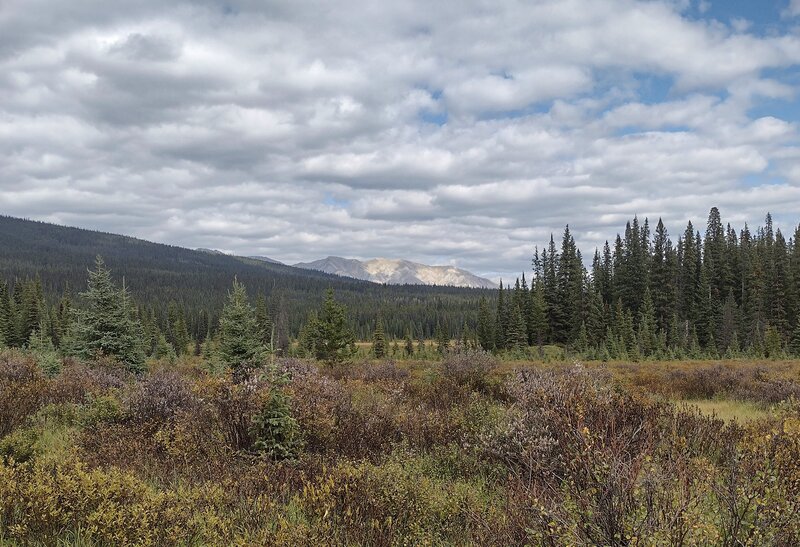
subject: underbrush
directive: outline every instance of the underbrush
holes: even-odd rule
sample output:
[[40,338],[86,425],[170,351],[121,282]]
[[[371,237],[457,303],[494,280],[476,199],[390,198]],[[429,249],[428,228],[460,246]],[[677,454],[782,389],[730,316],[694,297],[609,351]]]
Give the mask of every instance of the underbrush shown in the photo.
[[[19,352],[0,355],[0,544],[167,545],[470,545],[794,545],[800,543],[800,407],[795,380],[755,368],[647,369],[642,364],[624,372],[579,367],[526,368],[503,374],[492,357],[482,353],[454,353],[436,365],[413,368],[392,362],[356,364],[333,369],[294,359],[279,360],[274,368],[256,368],[235,376],[195,366],[184,368],[161,365],[141,377],[126,375],[109,362],[65,363],[57,375],[47,376],[35,361]],[[747,423],[726,421],[695,408],[666,401],[674,398],[702,400],[724,397],[758,406],[760,415]]]

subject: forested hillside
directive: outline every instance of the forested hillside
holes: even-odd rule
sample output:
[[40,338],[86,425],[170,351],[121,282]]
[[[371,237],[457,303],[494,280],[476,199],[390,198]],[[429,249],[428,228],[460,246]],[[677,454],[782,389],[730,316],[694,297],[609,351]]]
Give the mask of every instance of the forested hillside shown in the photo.
[[[92,267],[97,255],[101,255],[117,281],[124,280],[143,317],[152,319],[165,332],[170,330],[171,316],[184,316],[191,338],[202,340],[210,327],[213,331],[234,275],[246,286],[254,301],[262,295],[281,338],[297,335],[310,310],[320,305],[326,288],[334,288],[338,299],[347,306],[359,338],[370,338],[378,311],[383,309],[388,333],[401,338],[409,328],[415,337],[431,337],[438,321],[454,331],[466,322],[475,323],[478,298],[482,293],[476,290],[445,287],[385,286],[257,260],[204,252],[150,242],[123,236],[0,216],[0,287],[5,281],[12,305],[21,306],[26,297],[35,310],[37,298],[44,297],[53,316],[57,316],[58,301],[64,296],[74,302],[78,293],[85,289],[87,269]],[[38,317],[31,316],[14,336],[23,342],[38,323]]]

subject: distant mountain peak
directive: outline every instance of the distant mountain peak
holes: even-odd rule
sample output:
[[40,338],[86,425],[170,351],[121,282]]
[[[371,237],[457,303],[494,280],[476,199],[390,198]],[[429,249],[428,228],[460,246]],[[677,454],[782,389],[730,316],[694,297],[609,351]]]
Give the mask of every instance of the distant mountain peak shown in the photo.
[[277,260],[264,256],[250,256],[246,258],[249,258],[255,260],[256,260],[273,264],[284,265],[283,263]]
[[295,267],[320,271],[357,279],[387,284],[406,284],[451,286],[481,288],[496,288],[496,284],[490,280],[478,276],[468,271],[452,266],[431,266],[403,259],[377,258],[364,261],[334,256],[329,256],[323,259],[311,262],[294,264]]

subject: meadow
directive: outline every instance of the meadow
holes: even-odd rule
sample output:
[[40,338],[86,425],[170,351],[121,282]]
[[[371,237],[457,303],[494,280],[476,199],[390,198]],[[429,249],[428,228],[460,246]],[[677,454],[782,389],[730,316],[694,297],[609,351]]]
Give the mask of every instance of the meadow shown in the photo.
[[231,373],[214,370],[199,357],[182,357],[174,362],[150,360],[145,374],[133,375],[111,361],[64,360],[59,373],[47,376],[33,356],[14,350],[0,354],[0,545],[797,545],[800,541],[800,361],[639,362],[500,361],[485,352],[452,351],[439,360],[365,360],[336,366],[289,358]]

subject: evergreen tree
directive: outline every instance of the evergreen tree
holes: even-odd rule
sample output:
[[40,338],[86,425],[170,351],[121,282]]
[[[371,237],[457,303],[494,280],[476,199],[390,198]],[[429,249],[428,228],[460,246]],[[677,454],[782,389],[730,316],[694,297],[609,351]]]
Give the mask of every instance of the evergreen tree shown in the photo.
[[450,340],[450,336],[442,326],[439,321],[437,321],[434,335],[436,343],[437,352],[441,355],[444,355],[449,349]]
[[33,331],[27,343],[28,349],[35,358],[37,363],[48,376],[55,376],[61,369],[61,361],[51,338],[47,333],[48,327],[43,323],[39,328]]
[[410,329],[406,329],[405,340],[405,344],[404,348],[405,354],[408,358],[414,354],[414,344],[412,336]]
[[519,350],[527,345],[527,337],[526,328],[521,310],[516,303],[512,303],[512,307],[509,324],[506,333],[506,342],[505,347],[510,350]]
[[582,355],[586,355],[588,351],[590,346],[589,339],[585,322],[582,322],[580,327],[578,336],[576,342],[576,350]]
[[253,417],[250,428],[250,432],[255,440],[252,448],[257,452],[264,454],[275,460],[283,460],[293,458],[302,446],[301,431],[296,419],[292,415],[289,395],[284,390],[284,386],[290,382],[288,375],[284,373],[279,373],[273,365],[268,368],[268,378],[270,386],[268,399],[258,414]]
[[494,331],[489,310],[488,303],[485,297],[481,297],[479,305],[478,316],[478,341],[481,348],[486,351],[491,351],[494,347]]
[[153,354],[153,357],[157,359],[164,359],[170,362],[174,362],[176,357],[176,353],[173,345],[169,343],[163,333],[159,333]]
[[78,312],[74,327],[74,349],[78,356],[84,358],[93,358],[99,354],[114,357],[124,364],[132,371],[141,372],[144,367],[143,333],[139,322],[134,318],[133,309],[126,287],[118,290],[112,280],[110,271],[106,268],[102,259],[98,255],[94,270],[89,270],[88,287],[81,295],[85,302],[85,307]]
[[698,296],[699,274],[697,266],[698,260],[693,225],[689,222],[683,237],[679,242],[680,258],[678,283],[679,281],[679,292],[681,297],[678,303],[678,314],[681,319],[687,319],[693,324],[696,318]]
[[273,342],[273,324],[271,320],[265,297],[262,293],[259,293],[256,302],[256,321],[260,335],[261,343],[266,347],[270,347]]
[[585,273],[580,254],[576,247],[575,242],[567,225],[563,235],[560,259],[557,275],[557,299],[560,310],[556,317],[557,321],[553,326],[553,331],[556,341],[565,342],[575,338],[583,316],[583,289],[585,277]]
[[736,344],[738,347],[738,337],[737,333],[739,322],[739,311],[732,290],[729,290],[722,309],[721,319],[716,338],[719,350],[722,352],[726,352],[736,339]]
[[375,330],[373,335],[372,352],[375,358],[380,359],[384,358],[386,355],[386,344],[382,314],[379,313],[376,322]]
[[223,309],[219,327],[219,353],[221,360],[225,365],[235,369],[256,363],[263,355],[264,350],[253,307],[249,304],[245,287],[235,278],[226,303]]
[[638,335],[639,351],[642,356],[649,357],[654,354],[658,346],[658,339],[654,305],[649,290],[647,290],[644,297],[642,309],[640,313]]
[[791,356],[796,358],[800,358],[800,322],[799,320],[793,331],[791,339],[788,348],[788,350]]
[[183,310],[175,305],[170,323],[170,330],[172,334],[172,342],[176,355],[182,355],[189,351],[189,346],[191,341]]
[[674,308],[675,287],[673,282],[675,274],[674,270],[676,263],[676,259],[668,233],[663,221],[659,218],[655,233],[651,263],[651,292],[658,329],[667,330]]
[[57,347],[61,347],[61,340],[71,328],[70,322],[73,315],[72,311],[71,302],[69,295],[65,293],[60,300],[53,316],[53,333],[54,343]]
[[496,316],[494,334],[494,347],[499,350],[505,349],[506,345],[508,325],[509,321],[509,304],[507,302],[506,292],[501,279],[498,294]]
[[0,282],[0,347],[3,347],[11,345],[12,338],[11,331],[13,323],[13,318],[11,312],[11,306],[9,296],[8,285],[4,282]]
[[551,235],[548,250],[542,257],[543,274],[542,279],[544,295],[548,320],[548,332],[551,340],[557,340],[563,338],[560,330],[564,323],[564,311],[560,298],[558,282],[559,277],[558,273],[559,257],[552,234]]
[[768,261],[771,265],[772,276],[768,281],[768,296],[770,316],[770,322],[782,336],[789,336],[789,311],[793,306],[793,293],[791,284],[789,258],[786,241],[780,230],[776,230],[772,252],[768,256]]
[[43,311],[45,307],[41,281],[38,277],[34,280],[28,280],[15,288],[16,313],[15,314],[16,323],[15,328],[14,345],[21,346],[26,344],[33,332],[37,329],[42,317]]
[[346,308],[335,301],[333,289],[327,289],[323,305],[318,315],[309,322],[309,331],[315,357],[319,360],[329,363],[339,363],[348,359],[356,352],[355,335],[347,323]]
[[710,283],[709,274],[705,267],[701,267],[700,281],[696,304],[695,323],[696,328],[700,345],[704,347],[708,345],[713,337],[716,330],[716,323],[715,319],[716,313],[715,304],[715,300]]
[[531,292],[530,318],[527,324],[529,331],[529,337],[531,344],[537,346],[541,349],[547,340],[548,328],[547,304],[546,302],[543,283],[537,281]]
[[605,316],[606,316],[601,293],[597,291],[592,291],[589,303],[589,309],[585,326],[587,333],[587,338],[590,345],[594,347],[599,346],[604,339],[606,328]]
[[782,341],[779,329],[772,325],[767,325],[764,334],[764,351],[765,357],[772,359],[778,359],[782,354]]

